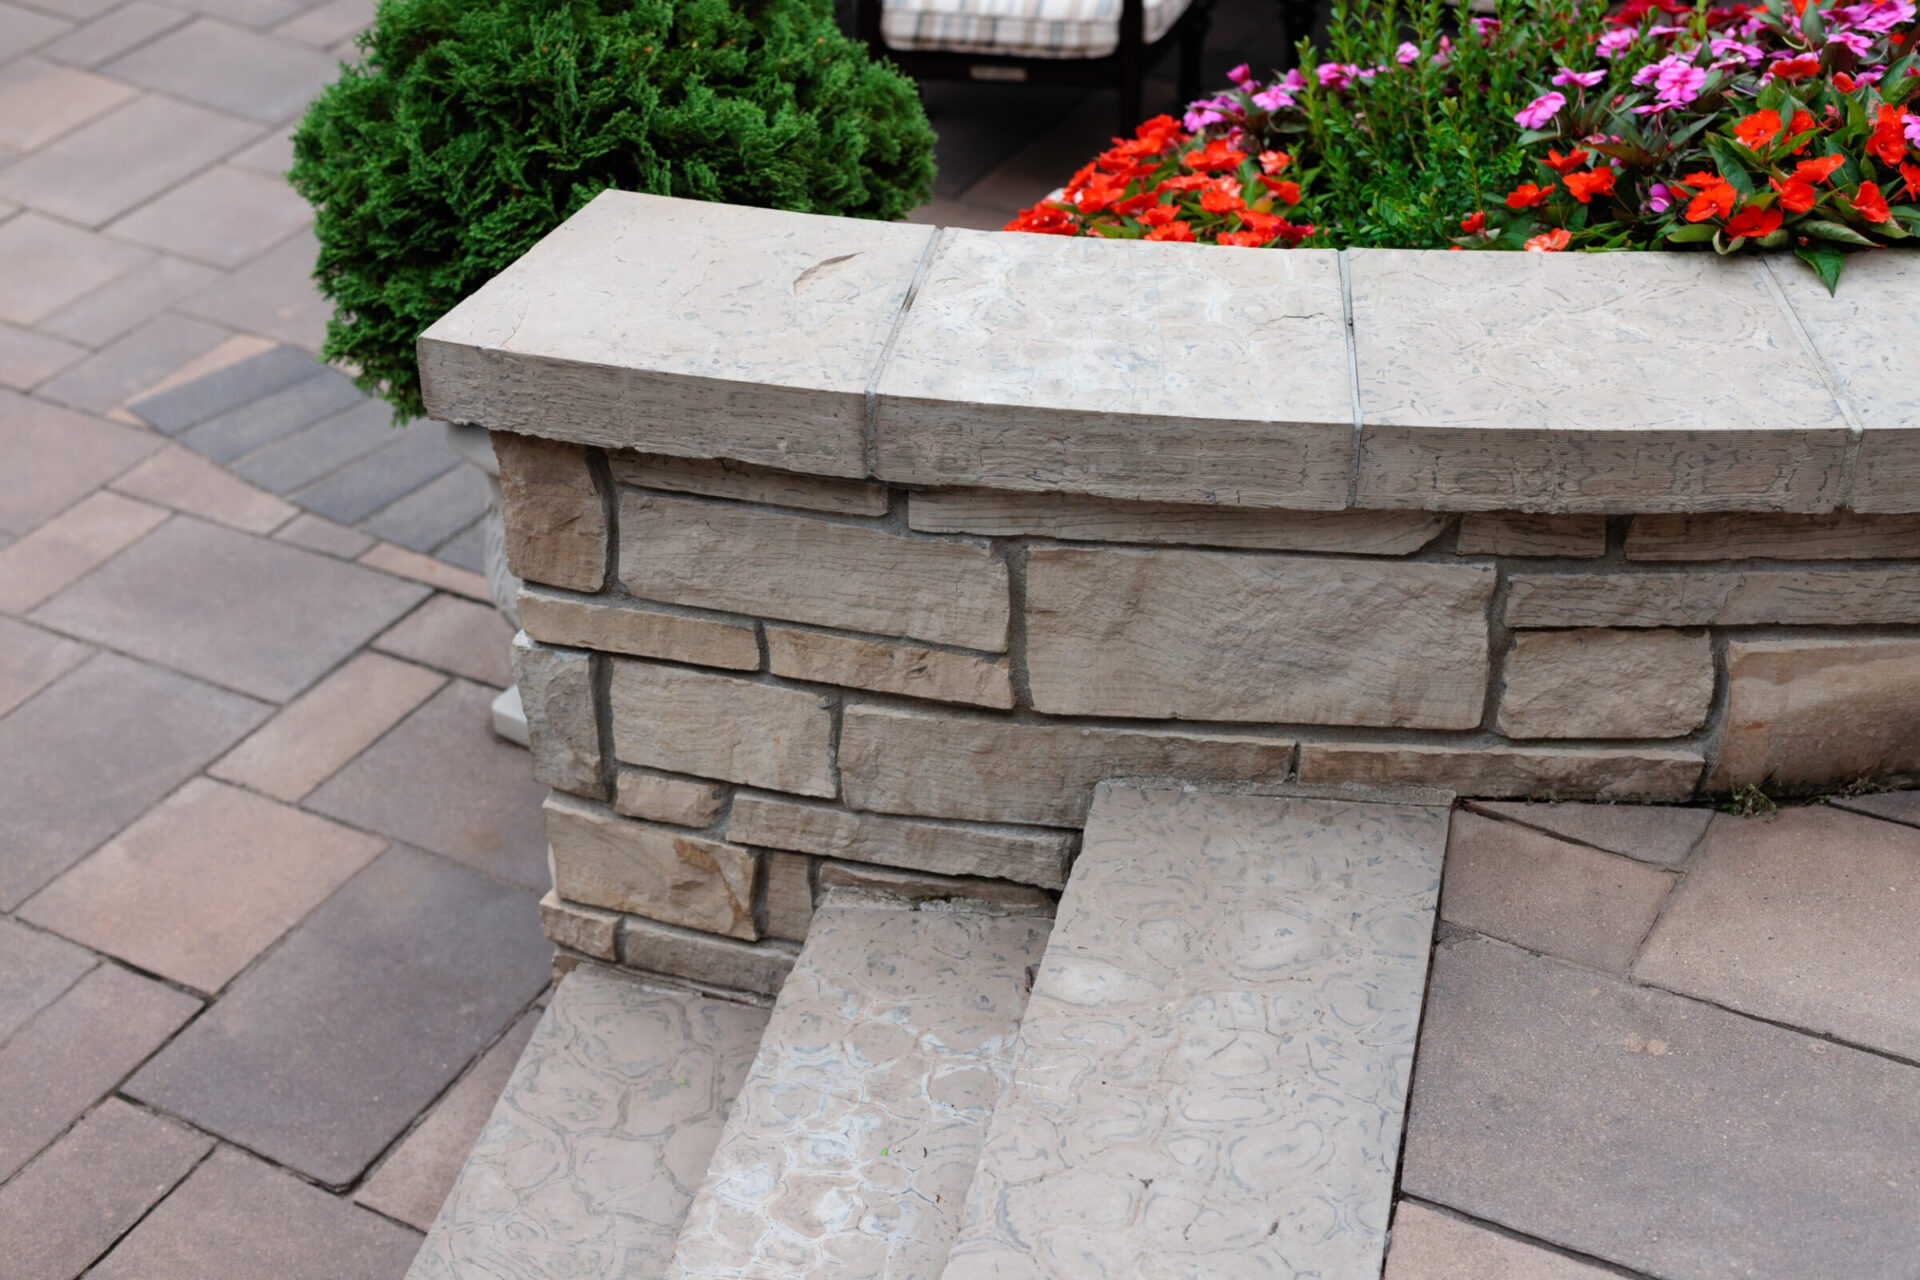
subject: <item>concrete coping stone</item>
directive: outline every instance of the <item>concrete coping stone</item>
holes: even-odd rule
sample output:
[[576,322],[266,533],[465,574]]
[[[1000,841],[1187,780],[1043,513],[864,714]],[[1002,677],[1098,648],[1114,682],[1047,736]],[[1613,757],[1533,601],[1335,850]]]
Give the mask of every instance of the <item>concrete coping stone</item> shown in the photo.
[[435,324],[420,340],[423,381],[433,415],[449,421],[670,457],[722,459],[807,475],[1262,508],[1565,512],[1920,510],[1920,392],[1897,363],[1920,343],[1920,318],[1906,302],[1920,286],[1920,255],[1894,251],[1854,256],[1833,298],[1793,263],[1672,253],[1536,255],[1385,250],[1267,252],[949,230],[606,192]]

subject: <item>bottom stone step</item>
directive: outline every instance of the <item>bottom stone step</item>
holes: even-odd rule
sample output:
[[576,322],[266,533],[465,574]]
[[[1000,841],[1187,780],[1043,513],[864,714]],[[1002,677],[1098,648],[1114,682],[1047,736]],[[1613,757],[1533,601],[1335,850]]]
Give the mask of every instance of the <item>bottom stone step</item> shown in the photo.
[[1388,802],[1221,794],[1118,786],[1100,788],[1016,1044],[1011,1082],[995,1113],[945,1275],[948,1280],[1171,1278],[1358,1280],[1380,1274],[1449,816],[1447,798],[1429,793]]
[[759,1043],[769,1011],[640,983],[585,964],[564,977],[407,1277],[411,1280],[647,1280],[664,1272],[680,1228]]

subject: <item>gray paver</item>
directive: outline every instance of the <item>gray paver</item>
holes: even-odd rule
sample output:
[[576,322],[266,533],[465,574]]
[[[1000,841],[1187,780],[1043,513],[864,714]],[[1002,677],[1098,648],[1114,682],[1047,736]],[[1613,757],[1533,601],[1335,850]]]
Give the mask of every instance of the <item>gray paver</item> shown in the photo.
[[278,124],[293,118],[334,75],[337,63],[325,55],[203,17],[105,66],[107,74],[266,123]]
[[243,1153],[221,1148],[89,1273],[89,1280],[360,1280],[385,1280],[400,1276],[419,1243],[416,1233],[341,1201]]
[[[272,491],[285,494],[324,477],[343,466],[393,441],[390,411],[382,404],[364,399],[348,379],[330,373],[295,390],[303,391],[309,403],[325,403],[328,415],[255,450],[233,465],[235,472]],[[183,437],[190,446],[215,443],[200,434],[215,426],[211,423]],[[251,428],[258,429],[259,420],[247,421],[250,409],[235,414]],[[278,417],[283,422],[291,416],[291,406]]]
[[332,46],[350,38],[371,24],[374,17],[374,0],[329,0],[309,8],[274,29],[274,36],[314,47]]
[[319,249],[310,228],[299,232],[269,252],[200,293],[179,304],[178,310],[224,323],[237,330],[265,335],[310,351],[318,351],[333,307],[317,293],[311,278]]
[[1384,1280],[1617,1280],[1618,1273],[1525,1243],[1485,1227],[1411,1201],[1402,1201],[1396,1211]]
[[0,717],[4,715],[85,659],[92,651],[86,646],[6,618],[0,618]]
[[457,679],[308,797],[307,807],[342,821],[441,853],[517,883],[542,890],[548,886],[547,844],[540,806],[547,788],[533,779],[527,752],[500,740],[491,732],[490,705],[495,692],[483,686]]
[[105,412],[151,386],[180,366],[209,352],[232,335],[222,327],[182,317],[163,316],[146,323],[65,372],[39,389],[40,396],[94,412]]
[[303,0],[175,0],[184,8],[255,28],[264,28],[286,20],[289,14],[297,13]]
[[1689,867],[1688,874],[1634,966],[1635,978],[1755,1015],[1805,1028],[1912,1059],[1920,1059],[1920,956],[1912,942],[1920,933],[1920,831],[1823,806],[1785,809],[1766,822],[1718,815]]
[[269,135],[229,157],[228,163],[239,168],[275,177],[284,177],[293,162],[292,134],[295,126],[290,125]]
[[[291,465],[294,474],[301,474],[314,445],[299,438],[305,428],[344,413],[352,413],[363,401],[349,379],[329,369],[315,365],[316,373],[250,403],[241,404],[184,431],[178,437],[184,445],[224,465],[271,449],[257,466],[232,468],[252,482],[274,490],[276,465]],[[313,437],[317,442],[332,440],[330,432]],[[280,462],[284,454],[292,455],[285,464]],[[286,444],[285,451],[273,446]]]
[[220,274],[208,267],[161,254],[124,275],[96,289],[50,315],[36,326],[41,330],[94,346],[103,346],[149,320],[176,301],[207,286]]
[[55,61],[86,67],[96,67],[191,19],[191,14],[143,0],[130,0],[130,2],[104,13],[44,47],[40,55]]
[[0,1042],[68,989],[97,963],[97,957],[62,939],[0,917]]
[[0,323],[0,384],[24,391],[29,390],[87,356],[85,349],[45,334]]
[[159,449],[164,442],[148,433],[63,409],[0,389],[0,443],[9,464],[0,468],[0,529],[18,536],[26,533]]
[[[0,320],[29,326],[92,291],[150,261],[151,252],[104,239],[29,211],[0,225]],[[12,170],[0,166],[0,182]]]
[[0,909],[9,909],[111,835],[237,741],[266,715],[268,708],[251,700],[115,654],[100,654],[63,677],[0,721],[0,806],[7,814],[4,842],[0,842]]
[[394,848],[324,903],[274,951],[234,983],[219,1003],[162,1052],[126,1086],[130,1094],[328,1184],[341,1185],[355,1178],[547,984],[552,949],[542,936],[534,897],[417,850]]
[[8,1280],[74,1280],[193,1169],[213,1146],[212,1139],[110,1097],[0,1190],[0,1238],[6,1241]]
[[308,379],[319,377],[325,369],[312,356],[299,348],[280,346],[129,405],[130,410],[163,432],[173,436],[235,409],[245,408]]
[[462,466],[453,469],[397,501],[364,523],[368,532],[416,551],[429,552],[481,518],[487,509],[489,496],[486,478],[476,467]]
[[116,221],[109,229],[114,236],[224,268],[238,267],[310,222],[312,208],[281,179],[225,166],[203,173]]
[[6,60],[43,44],[70,29],[70,24],[13,4],[0,3],[0,60]]
[[420,601],[427,589],[320,555],[180,515],[36,611],[32,618],[44,625],[132,653],[255,696],[284,701],[299,692]]
[[434,550],[434,556],[445,563],[476,573],[484,574],[486,559],[486,533],[483,520],[476,522],[467,529]]
[[0,65],[0,147],[29,152],[130,98],[136,91],[109,79],[32,57]]
[[374,545],[375,539],[310,513],[301,513],[273,535],[276,539],[343,559],[353,560]]
[[1865,795],[1831,801],[1837,807],[1912,826],[1920,826],[1920,790]]
[[321,480],[289,495],[294,502],[340,523],[358,523],[461,463],[438,430],[416,424],[390,443]]
[[1713,816],[1712,809],[1654,805],[1472,801],[1470,808],[1543,830],[1573,841],[1665,867],[1678,867],[1701,838]]
[[4,1181],[83,1114],[200,1009],[199,1000],[113,965],[102,965],[84,977],[0,1046],[0,1094],[8,1103],[0,1112],[0,1181]]
[[1727,1276],[1907,1280],[1920,1250],[1920,1216],[1914,1215],[1915,1151],[1920,1149],[1920,1070],[1467,934],[1443,943],[1436,954],[1409,1121],[1401,1187],[1406,1193],[1665,1280],[1723,1280]]

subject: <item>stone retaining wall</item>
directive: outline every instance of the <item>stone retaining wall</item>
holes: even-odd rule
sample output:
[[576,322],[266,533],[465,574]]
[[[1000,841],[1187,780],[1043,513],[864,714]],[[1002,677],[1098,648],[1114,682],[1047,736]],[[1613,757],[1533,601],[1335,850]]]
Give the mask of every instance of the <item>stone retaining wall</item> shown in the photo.
[[1911,282],[1871,262],[1853,269],[1832,306],[1760,264],[1655,256],[1547,263],[1517,255],[1243,253],[953,233],[610,195],[594,204],[422,339],[429,402],[439,414],[493,429],[525,635],[515,646],[555,863],[548,931],[569,949],[714,986],[771,994],[786,972],[823,883],[1030,904],[1063,885],[1094,783],[1109,777],[1435,785],[1470,795],[1681,800],[1749,783],[1796,789],[1920,771],[1920,471],[1906,426],[1920,417],[1883,353],[1855,349],[1852,324],[1896,347],[1915,322],[1872,310]]

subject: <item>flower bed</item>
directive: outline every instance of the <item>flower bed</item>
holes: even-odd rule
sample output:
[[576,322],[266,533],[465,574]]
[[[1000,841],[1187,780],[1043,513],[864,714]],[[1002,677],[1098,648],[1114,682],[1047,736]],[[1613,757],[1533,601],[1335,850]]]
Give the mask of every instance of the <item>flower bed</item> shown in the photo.
[[1903,242],[1920,229],[1920,188],[1920,118],[1906,105],[1920,89],[1913,0],[1687,7],[1676,0],[1631,0],[1625,7],[1505,5],[1497,18],[1476,18],[1457,40],[1444,32],[1438,4],[1409,16],[1416,39],[1402,40],[1394,9],[1336,13],[1331,58],[1267,83],[1236,67],[1229,90],[1191,105],[1183,121],[1158,116],[1081,168],[1061,194],[1020,213],[1007,229],[1056,234],[1210,242],[1241,247],[1372,246],[1531,250],[1708,248],[1721,253],[1790,247],[1833,287],[1846,250]]

